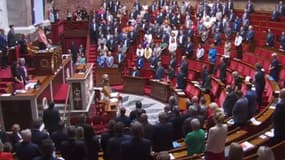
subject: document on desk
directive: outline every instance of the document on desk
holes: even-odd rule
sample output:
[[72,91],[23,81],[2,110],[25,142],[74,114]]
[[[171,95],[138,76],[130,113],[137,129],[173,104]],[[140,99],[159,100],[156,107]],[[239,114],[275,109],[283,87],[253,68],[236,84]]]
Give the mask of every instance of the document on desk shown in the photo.
[[172,153],[169,153],[170,159],[172,160],[176,159],[175,158]]
[[258,126],[262,123],[259,121],[257,121],[254,117],[250,119],[250,121],[254,126]]
[[245,151],[249,150],[249,149],[254,147],[255,146],[247,141],[244,142],[239,145],[242,147],[243,151]]
[[119,96],[119,93],[118,92],[114,92],[110,94],[110,97],[114,97],[114,98]]
[[11,96],[11,93],[4,93],[2,94],[0,95],[2,96]]

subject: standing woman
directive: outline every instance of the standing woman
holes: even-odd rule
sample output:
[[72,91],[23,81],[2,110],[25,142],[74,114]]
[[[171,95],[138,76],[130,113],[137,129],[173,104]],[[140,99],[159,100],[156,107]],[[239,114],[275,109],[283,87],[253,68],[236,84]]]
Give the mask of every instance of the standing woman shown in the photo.
[[44,30],[42,26],[39,26],[38,31],[38,39],[39,45],[38,43],[39,47],[39,50],[43,50],[47,48],[49,44],[48,41],[48,40],[45,34]]
[[[225,159],[224,154],[225,144],[227,135],[227,131],[228,129],[226,124],[224,124],[224,113],[220,110],[216,110],[215,114],[214,115],[214,120],[216,125],[210,128],[209,130],[206,149],[205,156],[206,154],[206,160],[223,160]],[[217,104],[213,103],[209,106],[213,105],[217,106]]]
[[24,87],[24,81],[20,73],[19,72],[19,63],[15,62],[13,62],[13,64],[11,66],[11,73],[14,84],[13,83],[13,88],[14,90],[19,89],[23,89]]

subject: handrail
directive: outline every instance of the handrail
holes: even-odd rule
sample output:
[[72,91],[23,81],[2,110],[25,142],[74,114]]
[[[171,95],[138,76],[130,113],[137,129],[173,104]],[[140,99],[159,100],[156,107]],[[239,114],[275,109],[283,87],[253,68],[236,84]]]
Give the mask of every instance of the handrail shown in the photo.
[[[70,92],[71,88],[70,85],[68,86],[67,95],[65,99],[64,108],[63,119],[66,120],[66,115],[67,109],[69,105],[68,103],[69,101]],[[69,118],[68,120],[68,125],[69,123]]]

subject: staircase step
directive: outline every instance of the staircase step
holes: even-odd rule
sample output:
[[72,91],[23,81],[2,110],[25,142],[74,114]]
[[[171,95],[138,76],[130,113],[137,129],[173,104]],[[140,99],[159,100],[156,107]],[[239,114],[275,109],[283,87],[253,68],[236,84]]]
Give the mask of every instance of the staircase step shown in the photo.
[[63,103],[63,104],[65,103],[65,99],[66,99],[68,92],[67,94],[68,90],[68,84],[62,84],[57,92],[54,97],[54,102],[57,103]]

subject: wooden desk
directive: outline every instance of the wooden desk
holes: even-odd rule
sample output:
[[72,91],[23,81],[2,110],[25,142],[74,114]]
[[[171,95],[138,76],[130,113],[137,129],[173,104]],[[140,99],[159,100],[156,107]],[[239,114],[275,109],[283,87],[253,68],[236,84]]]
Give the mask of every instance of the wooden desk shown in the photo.
[[248,132],[244,130],[239,130],[235,132],[230,135],[227,136],[226,140],[226,144],[230,144],[231,142],[236,141],[244,137]]
[[109,78],[109,81],[110,85],[117,85],[121,84],[123,80],[119,68],[102,68],[96,67],[96,86],[102,86],[102,80],[103,80],[102,78],[103,74],[108,74]]
[[13,96],[0,96],[0,110],[1,122],[3,126],[7,129],[11,129],[12,124],[16,123],[20,124],[21,128],[27,128],[31,127],[32,123],[32,121],[38,118],[38,98],[39,98],[41,94],[47,96],[45,97],[50,98],[51,92],[50,87],[53,76],[38,76],[33,78],[33,79],[42,81],[41,82],[41,86],[37,89],[30,89],[26,91],[28,92],[21,94],[17,94]]
[[187,97],[183,90],[174,88],[171,88],[172,91],[177,98],[177,103],[180,110],[186,110],[187,108],[187,107],[186,103],[189,98]]
[[123,91],[127,93],[131,93],[135,94],[144,95],[144,90],[145,84],[147,80],[146,78],[140,77],[124,76],[123,89]]
[[168,101],[170,94],[170,87],[168,83],[166,82],[154,80],[150,80],[151,90],[151,97],[152,97],[159,100],[163,102],[168,102]]
[[65,76],[63,71],[65,67],[69,67],[67,65],[70,61],[69,57],[63,61],[63,66],[61,66],[59,71],[58,71],[52,75],[35,76],[31,79],[40,81],[40,86],[35,89],[30,89],[26,91],[26,93],[17,94],[13,96],[6,96],[0,95],[0,122],[3,127],[10,130],[11,125],[15,123],[20,124],[21,128],[30,128],[32,124],[32,121],[38,119],[40,113],[42,109],[42,105],[41,107],[43,96],[50,100],[53,100],[54,90],[55,86],[58,86],[58,83],[61,83],[65,81]]

